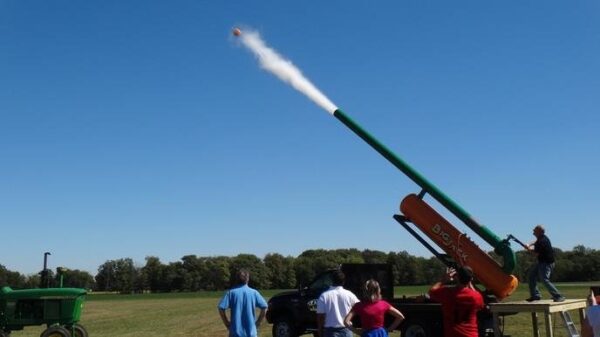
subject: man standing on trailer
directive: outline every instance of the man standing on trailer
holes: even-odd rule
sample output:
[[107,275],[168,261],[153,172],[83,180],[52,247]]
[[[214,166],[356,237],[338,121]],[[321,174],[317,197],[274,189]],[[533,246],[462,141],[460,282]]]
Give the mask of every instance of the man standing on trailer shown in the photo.
[[536,301],[541,299],[541,294],[537,286],[538,279],[541,280],[553,298],[554,302],[561,302],[565,300],[565,297],[561,295],[557,288],[550,282],[550,277],[555,265],[554,252],[550,240],[545,234],[545,228],[541,225],[537,225],[533,230],[533,234],[536,238],[535,242],[529,245],[527,250],[533,253],[537,256],[537,263],[530,269],[528,277],[530,296],[526,301]]

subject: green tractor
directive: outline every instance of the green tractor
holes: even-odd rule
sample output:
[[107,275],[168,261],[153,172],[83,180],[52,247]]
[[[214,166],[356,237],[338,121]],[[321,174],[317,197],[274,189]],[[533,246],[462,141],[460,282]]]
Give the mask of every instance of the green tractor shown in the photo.
[[40,337],[88,337],[87,331],[78,322],[80,318],[86,291],[78,288],[46,288],[19,290],[13,290],[9,287],[1,287],[0,292],[0,337],[8,337],[12,331],[21,330],[26,326],[46,325],[47,329],[43,331]]

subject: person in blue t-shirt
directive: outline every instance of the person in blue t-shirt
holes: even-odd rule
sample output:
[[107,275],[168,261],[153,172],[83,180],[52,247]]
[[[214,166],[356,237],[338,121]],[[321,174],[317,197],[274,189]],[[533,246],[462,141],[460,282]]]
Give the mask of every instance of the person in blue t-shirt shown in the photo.
[[[256,337],[258,329],[266,314],[267,304],[265,300],[258,291],[248,286],[250,274],[247,270],[242,269],[237,272],[238,285],[227,291],[221,300],[218,305],[218,310],[224,324],[227,328],[229,332],[229,337]],[[259,318],[256,318],[255,308],[260,308]],[[225,311],[230,308],[230,317],[229,320]]]

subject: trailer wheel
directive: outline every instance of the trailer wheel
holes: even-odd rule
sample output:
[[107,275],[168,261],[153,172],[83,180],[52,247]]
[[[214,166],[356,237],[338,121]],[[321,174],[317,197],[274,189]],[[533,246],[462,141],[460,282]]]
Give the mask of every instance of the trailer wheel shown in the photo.
[[272,330],[272,337],[297,337],[298,335],[295,330],[294,326],[291,320],[286,317],[278,319],[273,323]]
[[414,320],[409,320],[404,322],[401,329],[401,337],[429,337],[431,336],[430,332],[429,327],[426,323],[420,321]]
[[59,326],[51,326],[44,330],[40,336],[41,337],[71,337],[71,335],[67,329],[63,327]]
[[73,327],[73,332],[72,337],[89,337],[89,335],[87,331],[83,326],[79,324],[75,324]]

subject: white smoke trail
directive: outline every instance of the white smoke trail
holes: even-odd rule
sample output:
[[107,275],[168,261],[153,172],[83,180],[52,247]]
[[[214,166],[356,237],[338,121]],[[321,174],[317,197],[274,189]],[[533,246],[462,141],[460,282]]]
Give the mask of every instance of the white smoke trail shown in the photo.
[[242,43],[255,54],[262,68],[270,72],[279,78],[307,96],[311,100],[331,114],[338,108],[307,79],[297,67],[292,64],[292,62],[279,55],[276,51],[268,46],[261,38],[258,32],[245,29],[239,36]]

